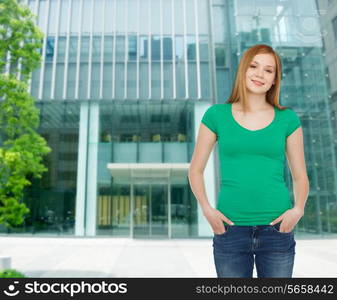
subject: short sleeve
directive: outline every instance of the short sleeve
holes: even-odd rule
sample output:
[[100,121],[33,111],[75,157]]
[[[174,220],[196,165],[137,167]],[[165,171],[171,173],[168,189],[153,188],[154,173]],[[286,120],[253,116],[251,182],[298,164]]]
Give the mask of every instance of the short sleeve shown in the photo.
[[202,118],[201,122],[205,125],[213,132],[216,134],[217,134],[218,129],[217,131],[216,113],[216,105],[211,105],[205,112]]
[[287,137],[292,134],[295,130],[301,126],[301,122],[300,119],[295,111],[291,109],[289,109],[289,111],[288,122],[286,135]]

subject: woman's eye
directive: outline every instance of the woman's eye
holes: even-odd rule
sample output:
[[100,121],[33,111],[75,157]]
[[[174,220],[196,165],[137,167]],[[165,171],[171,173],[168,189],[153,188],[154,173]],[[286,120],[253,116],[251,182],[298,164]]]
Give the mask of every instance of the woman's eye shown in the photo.
[[268,70],[267,71],[267,72],[272,73],[272,71]]
[[249,67],[256,68],[254,67],[256,66],[252,65]]

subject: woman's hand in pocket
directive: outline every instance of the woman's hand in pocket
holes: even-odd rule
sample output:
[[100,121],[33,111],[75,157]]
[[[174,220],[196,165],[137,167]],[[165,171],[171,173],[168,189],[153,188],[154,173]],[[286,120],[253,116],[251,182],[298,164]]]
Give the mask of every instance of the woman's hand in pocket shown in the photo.
[[211,226],[214,233],[217,234],[221,234],[225,232],[226,232],[223,222],[227,223],[231,225],[234,225],[234,223],[220,212],[220,211],[210,206],[207,206],[207,207],[203,209],[203,213],[207,220]]
[[289,209],[282,214],[282,215],[275,219],[269,225],[273,225],[282,221],[280,225],[279,231],[287,233],[291,232],[302,217],[304,214],[304,210],[296,207],[291,208],[293,209]]

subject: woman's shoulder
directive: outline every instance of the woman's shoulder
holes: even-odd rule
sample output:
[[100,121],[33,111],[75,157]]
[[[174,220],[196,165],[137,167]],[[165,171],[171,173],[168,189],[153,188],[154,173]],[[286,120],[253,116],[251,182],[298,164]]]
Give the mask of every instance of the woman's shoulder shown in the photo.
[[226,109],[226,107],[227,109],[230,103],[217,103],[213,104],[208,108],[211,109],[214,111],[222,111]]
[[295,110],[296,109],[290,108],[292,107],[288,107],[282,110],[281,111],[281,112],[283,116],[282,120],[285,122],[286,126],[286,135],[287,137],[299,127],[302,125],[301,119]]
[[222,111],[226,108],[225,103],[215,103],[213,104],[212,104],[208,107],[206,111],[212,113],[217,113]]
[[297,115],[296,111],[293,108],[289,107],[285,107],[284,109],[280,109],[276,107],[280,114],[284,115],[285,117],[292,118],[296,117]]

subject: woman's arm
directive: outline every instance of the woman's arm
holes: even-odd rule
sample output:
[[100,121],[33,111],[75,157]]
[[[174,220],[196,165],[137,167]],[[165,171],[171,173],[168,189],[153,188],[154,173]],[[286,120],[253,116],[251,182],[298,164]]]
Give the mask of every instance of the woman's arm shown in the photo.
[[303,132],[302,127],[300,127],[292,133],[286,140],[286,154],[289,167],[292,176],[294,197],[295,201],[294,207],[301,211],[304,213],[305,204],[309,193],[309,182],[306,169],[303,138]]
[[200,205],[203,210],[208,207],[210,207],[207,197],[205,189],[203,174],[208,160],[211,152],[216,142],[216,134],[212,131],[206,126],[202,122],[200,124],[198,135],[194,150],[190,164],[188,175],[189,180],[192,191],[197,199]]
[[309,182],[307,174],[305,161],[303,139],[303,134],[302,127],[300,127],[287,137],[286,144],[286,154],[289,167],[291,172],[293,184],[295,203],[293,208],[288,210],[280,216],[274,220],[269,224],[275,224],[282,220],[279,231],[284,232],[289,232],[293,229],[304,214],[304,210],[309,191]]
[[196,143],[192,157],[188,173],[188,176],[191,188],[192,191],[199,203],[202,209],[204,215],[210,224],[213,229],[214,233],[222,233],[225,229],[222,221],[233,225],[234,223],[222,214],[222,213],[211,206],[207,198],[205,187],[203,174],[208,160],[211,152],[216,142],[216,134],[212,131],[206,126],[202,122],[200,125]]

